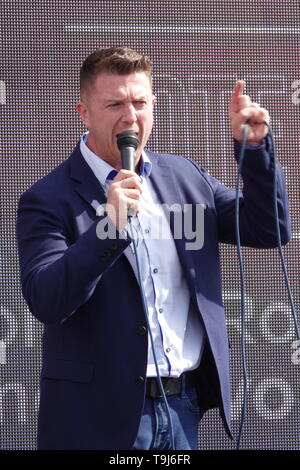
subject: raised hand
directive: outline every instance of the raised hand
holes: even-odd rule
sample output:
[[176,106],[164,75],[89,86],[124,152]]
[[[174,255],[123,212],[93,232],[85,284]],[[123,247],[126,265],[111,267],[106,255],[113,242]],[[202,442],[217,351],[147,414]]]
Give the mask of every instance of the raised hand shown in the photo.
[[251,101],[251,98],[247,95],[243,94],[245,83],[243,80],[238,80],[234,86],[229,105],[229,116],[232,133],[234,138],[240,142],[242,141],[242,135],[243,125],[247,122],[248,126],[247,143],[248,146],[256,146],[261,144],[263,139],[268,134],[268,128],[265,123],[270,121],[270,117],[268,111],[264,108],[260,107],[260,105]]

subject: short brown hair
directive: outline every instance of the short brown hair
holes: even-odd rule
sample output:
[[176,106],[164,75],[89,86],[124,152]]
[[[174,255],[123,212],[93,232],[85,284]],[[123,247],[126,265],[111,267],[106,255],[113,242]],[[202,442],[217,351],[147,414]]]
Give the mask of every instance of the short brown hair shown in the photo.
[[80,93],[84,92],[88,87],[92,86],[95,80],[100,73],[109,73],[122,75],[126,75],[137,72],[144,72],[149,78],[151,86],[152,84],[152,63],[148,57],[127,47],[112,47],[108,48],[98,49],[87,57],[84,61],[80,70]]

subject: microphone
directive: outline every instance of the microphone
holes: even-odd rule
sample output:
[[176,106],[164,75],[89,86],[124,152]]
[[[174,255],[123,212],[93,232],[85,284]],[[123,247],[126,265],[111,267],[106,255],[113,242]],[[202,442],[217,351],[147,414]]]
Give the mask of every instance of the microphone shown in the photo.
[[135,152],[138,146],[139,142],[138,136],[134,132],[127,130],[117,135],[117,144],[121,154],[122,164],[122,168],[131,171],[135,172],[135,165],[134,158]]

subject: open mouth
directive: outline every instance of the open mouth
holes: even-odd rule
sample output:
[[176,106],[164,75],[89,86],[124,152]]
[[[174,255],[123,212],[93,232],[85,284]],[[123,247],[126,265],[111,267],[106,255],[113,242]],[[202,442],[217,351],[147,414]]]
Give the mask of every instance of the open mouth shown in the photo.
[[137,149],[140,143],[138,135],[138,133],[134,131],[130,130],[126,130],[116,135],[118,136],[115,137],[117,137],[116,142],[119,149],[122,153],[122,150],[128,147],[132,147],[135,151]]
[[116,133],[116,138],[118,138],[122,133],[126,132],[134,134],[139,138],[139,133],[135,131],[133,131],[129,129],[125,129],[124,131],[120,132],[117,134]]
[[129,130],[125,130],[117,134],[116,135],[116,139],[117,143],[121,138],[121,140],[128,139],[132,139],[137,140],[137,145],[141,144],[140,143],[140,137],[138,132],[127,129]]

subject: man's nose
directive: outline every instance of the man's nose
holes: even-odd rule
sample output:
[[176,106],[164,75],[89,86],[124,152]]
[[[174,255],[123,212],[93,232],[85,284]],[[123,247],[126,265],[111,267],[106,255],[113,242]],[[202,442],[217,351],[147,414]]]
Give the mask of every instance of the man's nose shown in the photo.
[[136,110],[133,104],[132,103],[128,103],[125,107],[124,112],[122,117],[124,122],[126,122],[131,123],[136,122],[137,119]]

